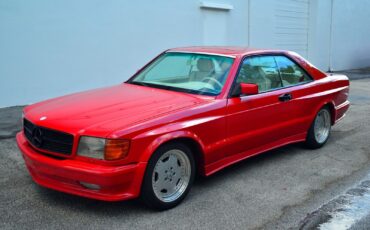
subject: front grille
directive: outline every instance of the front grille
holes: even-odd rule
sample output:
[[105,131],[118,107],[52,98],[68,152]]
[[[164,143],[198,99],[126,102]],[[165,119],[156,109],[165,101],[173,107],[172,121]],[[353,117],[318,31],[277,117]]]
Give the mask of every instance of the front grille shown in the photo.
[[39,149],[62,154],[69,155],[72,153],[73,141],[73,135],[66,133],[46,128],[35,125],[26,119],[24,119],[23,124],[24,129],[24,133],[27,139],[31,144]]

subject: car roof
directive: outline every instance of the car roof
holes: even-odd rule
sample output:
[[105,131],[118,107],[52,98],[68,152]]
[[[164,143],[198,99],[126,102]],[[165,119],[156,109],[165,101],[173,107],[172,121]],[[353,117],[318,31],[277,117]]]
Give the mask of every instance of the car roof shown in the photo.
[[234,56],[232,57],[247,55],[245,54],[264,53],[268,52],[279,53],[283,53],[287,51],[279,50],[260,49],[249,47],[227,46],[192,46],[190,47],[183,47],[173,48],[166,51],[169,52],[179,52],[198,53],[213,54],[217,55],[228,56]]

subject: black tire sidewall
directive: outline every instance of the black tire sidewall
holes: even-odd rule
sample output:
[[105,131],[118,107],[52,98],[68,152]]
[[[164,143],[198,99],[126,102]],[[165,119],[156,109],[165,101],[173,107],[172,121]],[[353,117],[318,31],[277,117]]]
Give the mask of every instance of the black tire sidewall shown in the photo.
[[322,147],[324,145],[325,145],[329,138],[331,133],[331,125],[329,128],[329,133],[325,141],[321,143],[317,141],[315,136],[315,132],[314,128],[317,116],[322,110],[326,110],[329,114],[330,119],[330,123],[332,123],[332,119],[330,110],[329,110],[328,106],[324,106],[317,112],[311,125],[308,131],[306,141],[305,143],[308,148],[314,149]]
[[[182,143],[178,142],[174,142],[172,143],[164,144],[157,149],[153,154],[148,163],[145,173],[142,185],[141,192],[141,200],[148,206],[154,209],[159,210],[164,210],[172,208],[179,204],[186,196],[190,190],[194,180],[195,174],[195,163],[193,155],[189,147]],[[177,199],[171,202],[164,202],[157,198],[154,192],[152,184],[152,175],[154,171],[154,168],[157,162],[164,153],[174,149],[178,149],[184,152],[187,156],[190,162],[191,166],[191,173],[189,182],[187,187],[183,194]]]

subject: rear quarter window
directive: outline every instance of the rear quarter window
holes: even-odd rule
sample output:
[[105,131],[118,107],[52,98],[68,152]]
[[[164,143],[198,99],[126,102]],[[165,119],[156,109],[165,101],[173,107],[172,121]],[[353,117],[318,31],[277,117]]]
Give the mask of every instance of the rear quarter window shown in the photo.
[[311,81],[311,79],[303,69],[291,60],[288,58],[284,56],[276,56],[275,59],[277,63],[280,73],[282,81],[284,87],[288,86],[295,85]]

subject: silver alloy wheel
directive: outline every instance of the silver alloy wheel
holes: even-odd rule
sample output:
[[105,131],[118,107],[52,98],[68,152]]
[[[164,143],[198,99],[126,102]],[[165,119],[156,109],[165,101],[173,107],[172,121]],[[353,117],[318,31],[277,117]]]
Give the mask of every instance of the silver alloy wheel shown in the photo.
[[163,154],[159,159],[155,165],[152,177],[152,182],[153,190],[157,198],[163,202],[171,202],[179,198],[185,191],[188,186],[190,180],[191,172],[191,164],[189,159],[187,155],[182,151],[178,149],[172,149]]
[[316,141],[321,144],[325,142],[327,139],[329,135],[331,126],[331,121],[329,111],[325,109],[321,110],[321,112],[320,110],[315,119],[314,129],[314,133]]

